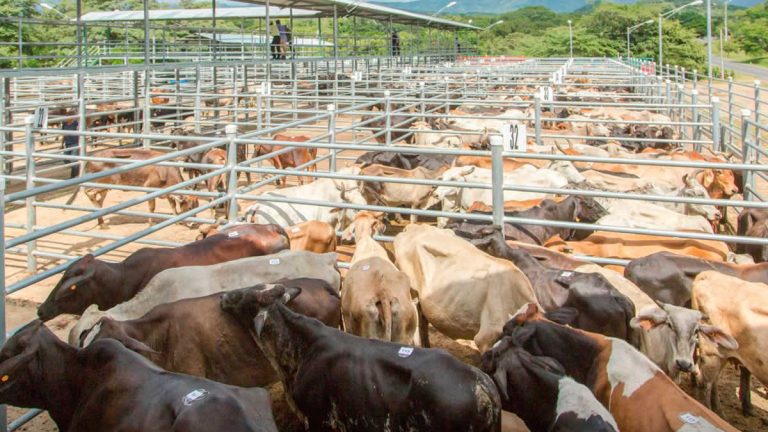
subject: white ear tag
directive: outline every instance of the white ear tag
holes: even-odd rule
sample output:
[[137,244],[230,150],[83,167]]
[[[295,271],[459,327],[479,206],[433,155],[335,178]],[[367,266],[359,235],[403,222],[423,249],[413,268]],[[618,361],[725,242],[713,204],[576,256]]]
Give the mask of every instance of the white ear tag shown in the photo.
[[408,357],[413,353],[414,349],[413,347],[401,347],[398,352],[398,356],[402,358],[406,358]]
[[183,401],[184,406],[190,406],[194,403],[200,401],[204,399],[208,396],[209,392],[204,389],[196,389],[184,396]]

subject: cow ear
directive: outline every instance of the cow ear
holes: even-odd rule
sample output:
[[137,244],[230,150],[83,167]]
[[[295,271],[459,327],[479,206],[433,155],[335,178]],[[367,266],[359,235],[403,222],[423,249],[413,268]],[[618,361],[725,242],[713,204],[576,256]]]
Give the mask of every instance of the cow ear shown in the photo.
[[577,309],[569,307],[562,307],[555,310],[547,312],[543,315],[549,320],[562,325],[569,325],[573,323],[579,315],[579,311]]
[[630,326],[633,328],[648,331],[666,323],[668,319],[668,314],[662,308],[651,306],[642,309],[635,317],[630,320]]
[[286,287],[285,293],[284,293],[282,297],[282,301],[284,304],[288,304],[301,294],[302,290],[300,287],[295,287],[291,286],[293,287]]
[[701,185],[703,185],[705,188],[710,186],[713,183],[714,179],[714,172],[710,169],[706,169],[708,170],[704,170],[700,173],[701,177],[697,179]]
[[737,350],[739,346],[738,342],[730,335],[718,327],[706,324],[701,324],[699,327],[699,332],[712,342],[728,350]]

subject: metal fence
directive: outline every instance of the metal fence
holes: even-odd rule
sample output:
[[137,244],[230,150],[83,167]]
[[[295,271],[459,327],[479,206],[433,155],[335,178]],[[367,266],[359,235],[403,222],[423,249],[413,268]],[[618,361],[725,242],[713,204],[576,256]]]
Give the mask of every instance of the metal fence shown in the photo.
[[[275,63],[223,62],[213,65],[159,64],[147,69],[124,65],[113,68],[84,69],[74,76],[41,71],[36,76],[2,75],[0,140],[2,160],[9,169],[2,180],[19,190],[3,194],[6,204],[0,214],[5,239],[0,255],[20,258],[30,274],[10,282],[3,277],[4,294],[17,292],[60,274],[81,252],[53,249],[46,240],[58,236],[95,241],[91,254],[103,256],[131,244],[172,247],[180,243],[148,238],[154,233],[179,223],[214,223],[209,212],[223,206],[227,220],[237,221],[246,206],[260,202],[289,203],[348,209],[381,211],[432,218],[483,220],[497,224],[504,222],[741,243],[768,244],[767,240],[721,234],[620,227],[513,217],[504,214],[504,192],[513,191],[552,195],[576,195],[617,200],[766,208],[757,180],[766,178],[768,166],[761,163],[760,135],[767,130],[753,114],[739,111],[743,102],[730,92],[728,102],[698,95],[686,74],[667,71],[657,76],[614,59],[489,59],[436,55],[423,56],[293,60]],[[743,172],[747,188],[743,199],[721,200],[636,193],[610,192],[578,187],[546,187],[515,184],[504,179],[505,159],[733,170]],[[493,214],[468,214],[454,209],[394,208],[372,203],[330,202],[311,197],[294,198],[269,194],[278,179],[298,175],[329,179],[451,187],[491,191]],[[435,180],[354,175],[340,169],[368,151],[484,157],[490,159],[493,174],[487,182]],[[503,150],[504,134],[490,132],[491,150],[420,147],[403,142],[423,132],[443,136],[470,135],[477,131],[433,130],[411,125],[413,121],[472,122],[490,118],[476,108],[495,107],[501,113],[492,117],[501,124],[527,125],[527,137],[517,143],[541,151]],[[723,163],[626,157],[564,154],[556,150],[562,141],[577,145],[646,142],[681,145],[688,149],[732,150],[739,159]],[[674,129],[676,138],[647,138],[608,136],[586,132],[582,126],[659,126],[658,122],[554,117],[546,114],[563,109],[578,113],[601,108],[613,108],[662,114],[670,119],[662,125]],[[106,177],[149,165],[199,169],[203,175],[168,187],[116,186],[97,182]],[[51,194],[67,194],[80,187],[135,193],[122,201],[102,208],[58,202]],[[128,234],[115,235],[82,228],[100,217],[116,215],[151,218],[160,222]],[[181,214],[151,213],[135,206],[169,194],[195,196],[204,204]],[[297,147],[318,149],[317,158],[304,165],[316,165],[317,172],[266,167],[264,161]],[[155,157],[142,161],[106,158],[93,152],[111,147],[140,147],[161,152]],[[218,147],[226,151],[227,163],[218,165],[185,162],[184,157]],[[86,162],[111,162],[116,167],[70,179],[61,172]],[[192,186],[223,173],[228,177],[224,190],[197,190]],[[51,109],[47,124],[39,128],[33,124],[33,111],[42,105]],[[311,138],[305,142],[274,141],[275,133],[305,134]],[[24,222],[7,222],[6,212],[16,206],[24,209]],[[65,136],[79,137],[76,152],[65,152],[60,143]],[[57,211],[61,216],[51,224],[41,224],[38,217],[42,211]],[[261,144],[285,147],[257,157],[252,150]],[[78,130],[62,130],[59,125],[67,118],[78,119]],[[200,144],[182,151],[171,146],[182,140]],[[238,183],[239,172],[255,175],[255,182]],[[34,413],[17,418],[8,428],[14,431]],[[624,264],[622,260],[586,257],[599,263]],[[569,125],[566,133],[554,132],[559,124]],[[759,87],[754,108],[760,112]],[[51,113],[64,105],[72,111]]]

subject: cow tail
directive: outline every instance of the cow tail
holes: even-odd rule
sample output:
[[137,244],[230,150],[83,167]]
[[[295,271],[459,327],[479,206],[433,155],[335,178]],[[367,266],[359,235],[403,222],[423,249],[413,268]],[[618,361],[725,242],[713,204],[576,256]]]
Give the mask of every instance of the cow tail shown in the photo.
[[389,298],[380,298],[377,304],[379,311],[379,318],[384,330],[384,335],[383,340],[390,342],[392,339],[392,310],[390,300]]

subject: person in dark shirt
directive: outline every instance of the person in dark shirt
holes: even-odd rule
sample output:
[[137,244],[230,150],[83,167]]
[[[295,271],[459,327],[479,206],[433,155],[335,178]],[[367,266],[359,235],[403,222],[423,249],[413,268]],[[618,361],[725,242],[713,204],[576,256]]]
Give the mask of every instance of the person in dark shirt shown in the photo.
[[[65,150],[64,155],[75,156],[79,155],[79,137],[75,135],[63,135],[63,147]],[[77,131],[78,129],[79,123],[76,117],[71,117],[63,121],[61,129],[69,131]],[[75,163],[71,167],[71,178],[77,177],[79,174],[79,162],[69,160],[65,163]],[[66,116],[74,116],[74,113],[68,112]]]
[[400,56],[400,39],[399,35],[397,31],[393,31],[392,33],[391,40],[391,45],[392,55],[395,56]]

